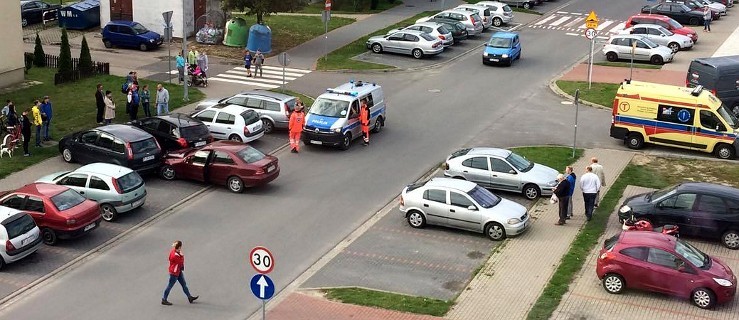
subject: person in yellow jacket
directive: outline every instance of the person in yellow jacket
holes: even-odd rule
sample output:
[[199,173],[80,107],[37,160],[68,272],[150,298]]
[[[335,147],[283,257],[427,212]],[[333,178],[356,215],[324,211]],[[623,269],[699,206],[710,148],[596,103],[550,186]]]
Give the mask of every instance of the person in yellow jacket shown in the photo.
[[35,147],[41,147],[41,127],[43,122],[40,110],[40,100],[35,100],[31,110],[32,120],[31,118],[32,123],[36,128],[36,132]]

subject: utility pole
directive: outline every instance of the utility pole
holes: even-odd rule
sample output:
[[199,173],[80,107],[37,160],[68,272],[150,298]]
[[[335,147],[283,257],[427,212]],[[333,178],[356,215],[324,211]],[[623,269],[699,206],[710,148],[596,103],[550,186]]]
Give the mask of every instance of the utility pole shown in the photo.
[[187,60],[187,42],[186,13],[185,15],[186,9],[185,5],[187,1],[183,0],[182,13],[182,54],[183,58],[185,58],[185,63],[184,78],[183,85],[183,101],[189,101],[187,80],[187,67],[188,69]]

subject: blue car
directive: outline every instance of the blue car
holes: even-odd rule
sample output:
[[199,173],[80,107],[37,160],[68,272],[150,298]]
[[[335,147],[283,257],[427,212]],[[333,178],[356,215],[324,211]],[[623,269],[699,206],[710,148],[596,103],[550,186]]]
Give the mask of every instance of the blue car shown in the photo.
[[112,48],[113,46],[122,47],[137,48],[142,51],[146,51],[160,46],[163,42],[163,37],[159,34],[149,30],[138,22],[128,21],[111,21],[102,29],[102,39],[106,48]]
[[496,32],[491,37],[489,41],[485,45],[482,60],[483,64],[504,64],[510,66],[514,60],[517,60],[521,58],[521,44],[518,34],[509,32]]

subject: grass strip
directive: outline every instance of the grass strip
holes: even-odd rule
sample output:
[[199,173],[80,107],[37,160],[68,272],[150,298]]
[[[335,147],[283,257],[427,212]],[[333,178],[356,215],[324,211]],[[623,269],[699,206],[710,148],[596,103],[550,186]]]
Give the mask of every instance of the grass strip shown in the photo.
[[[615,62],[606,61],[602,62],[594,62],[593,64],[595,65],[613,67],[621,67],[628,68],[632,65],[630,64],[632,63],[619,61]],[[647,69],[660,69],[663,67],[660,65],[647,64],[639,63],[635,63],[633,64],[634,68]]]
[[331,289],[324,289],[323,291],[329,299],[336,300],[340,302],[364,306],[380,308],[418,314],[423,314],[435,316],[444,316],[452,306],[454,302],[430,298],[405,295],[359,288],[333,288]]
[[576,89],[580,90],[579,99],[607,107],[611,106],[617,91],[620,84],[602,83],[592,83],[591,89],[588,89],[588,83],[581,81],[569,81],[559,80],[555,83],[561,90],[574,97]]
[[564,172],[566,166],[570,165],[578,160],[583,155],[583,149],[576,149],[575,156],[573,159],[572,154],[572,148],[557,146],[545,146],[543,147],[521,147],[511,148],[511,150],[533,162],[544,165],[559,171]]

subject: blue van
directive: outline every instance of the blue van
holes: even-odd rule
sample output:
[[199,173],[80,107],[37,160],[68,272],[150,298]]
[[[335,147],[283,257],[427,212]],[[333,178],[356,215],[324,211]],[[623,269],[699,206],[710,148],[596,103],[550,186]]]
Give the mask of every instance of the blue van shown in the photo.
[[489,41],[485,43],[482,60],[483,64],[505,64],[510,66],[514,60],[517,60],[521,58],[521,44],[518,34],[510,32],[496,32],[491,37]]
[[103,29],[101,33],[103,42],[106,48],[112,48],[113,46],[122,47],[137,48],[142,51],[146,51],[160,46],[163,42],[163,37],[159,34],[149,30],[138,22],[128,21],[110,21]]

